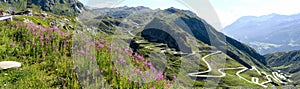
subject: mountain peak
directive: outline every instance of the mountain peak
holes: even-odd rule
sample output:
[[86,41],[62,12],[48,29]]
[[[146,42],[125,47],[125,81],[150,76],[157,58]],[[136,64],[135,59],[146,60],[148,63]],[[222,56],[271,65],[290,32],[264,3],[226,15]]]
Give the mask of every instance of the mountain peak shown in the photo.
[[179,12],[179,9],[173,8],[175,7],[171,7],[164,10],[171,13],[174,13]]
[[282,15],[275,13],[270,14],[257,17],[259,18],[272,18],[280,16],[282,16]]

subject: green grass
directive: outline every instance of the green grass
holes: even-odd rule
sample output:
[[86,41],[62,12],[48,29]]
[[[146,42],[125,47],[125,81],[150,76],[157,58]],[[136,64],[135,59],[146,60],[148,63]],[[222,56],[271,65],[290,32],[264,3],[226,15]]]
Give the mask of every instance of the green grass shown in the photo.
[[[199,88],[213,83],[202,81],[195,81],[187,76],[187,73],[207,70],[207,66],[201,61],[201,57],[193,56],[198,59],[197,65],[192,65],[184,66],[188,62],[187,58],[175,56],[171,54],[166,56],[166,69],[160,74],[159,70],[153,70],[150,68],[162,68],[161,64],[162,60],[153,60],[146,56],[153,51],[144,49],[139,50],[137,54],[141,54],[142,59],[138,58],[138,56],[129,51],[126,45],[122,45],[122,40],[119,42],[112,36],[107,35],[100,33],[96,33],[92,35],[87,32],[83,32],[81,35],[88,35],[86,36],[80,36],[79,34],[64,30],[50,30],[46,21],[42,24],[46,26],[41,26],[33,24],[28,24],[16,21],[10,22],[0,22],[0,35],[1,39],[0,44],[0,61],[17,61],[22,63],[22,67],[16,69],[0,70],[0,87],[7,88],[72,88],[76,89],[81,88],[132,88],[141,88],[148,89],[154,87],[158,89],[165,88],[168,83],[172,84],[171,88],[175,88],[180,87],[185,88],[188,86]],[[220,80],[218,87],[257,87],[257,86],[242,80],[236,77],[235,72],[238,70],[225,71],[229,74]],[[225,67],[237,67],[241,66],[239,63],[227,57]],[[223,54],[221,55],[208,57],[208,60],[212,60],[217,61],[218,56],[226,56]],[[34,17],[25,17],[34,20],[39,21],[40,18]],[[150,62],[151,60],[151,67],[144,64]],[[145,75],[147,70],[152,77]],[[161,79],[156,79],[160,75],[165,76]],[[84,55],[80,54],[82,50],[86,54]],[[120,56],[124,59],[124,64],[120,58]],[[174,80],[174,76],[177,76],[177,81]],[[200,53],[206,55],[210,53]],[[46,40],[49,36],[50,40]],[[87,49],[92,51],[84,51]],[[117,43],[119,44],[110,44],[112,43]]]
[[238,71],[240,70],[229,70],[227,71],[226,72],[227,76],[222,78],[221,79],[219,85],[220,83],[219,87],[228,88],[263,88],[259,86],[252,83],[248,83],[248,82],[243,80],[239,78],[237,78],[239,77],[234,74]]
[[259,83],[264,82],[269,80],[264,76],[266,75],[259,75],[256,71],[252,70],[254,71],[249,70],[247,71],[246,72],[241,74],[241,76],[245,78],[250,81],[251,81],[252,76],[253,77],[255,77],[259,78]]
[[[142,88],[146,89],[154,87],[159,89],[166,88],[167,84],[174,82],[164,77],[160,79],[156,79],[159,75],[168,76],[159,73],[155,70],[151,71],[152,66],[144,65],[150,61],[147,58],[139,59],[138,56],[134,56],[130,51],[120,51],[116,54],[111,54],[120,49],[127,49],[120,46],[112,46],[111,42],[113,37],[112,36],[108,36],[99,32],[92,35],[83,31],[84,35],[88,34],[89,35],[80,37],[80,34],[62,29],[53,28],[49,28],[49,20],[45,21],[38,17],[21,16],[16,18],[16,21],[6,22],[0,22],[0,39],[1,37],[0,46],[0,61],[17,61],[22,63],[22,67],[16,69],[0,70],[0,87],[3,88],[70,88],[74,89],[83,88],[100,88],[98,87],[107,88]],[[26,18],[34,22],[30,24],[21,22],[22,18]],[[122,64],[119,56],[122,56],[126,63]],[[134,69],[133,71],[140,69],[137,72],[129,73],[130,69]],[[149,75],[145,75],[146,71],[149,71]],[[126,66],[127,62],[131,64]],[[84,55],[80,53],[84,51]],[[92,57],[88,56],[90,55],[95,55]],[[87,39],[92,38],[94,39],[87,40]],[[151,75],[153,77],[146,77]],[[141,78],[147,79],[145,81]],[[35,25],[39,23],[41,25]],[[87,51],[88,49],[92,51]]]
[[[9,9],[9,8],[16,12],[22,11],[26,10],[27,4],[26,0],[19,0],[19,2],[17,3],[14,1],[10,1],[14,4],[5,3],[1,2],[0,7],[1,9],[0,10],[3,9],[1,10],[5,10],[4,11]],[[11,8],[12,6],[13,8],[14,9]]]
[[[50,88],[48,87],[57,88],[62,87],[79,88],[78,82],[76,80],[76,75],[72,74],[73,61],[70,61],[71,57],[68,53],[70,53],[71,45],[71,38],[67,35],[71,35],[69,33],[59,34],[58,31],[54,31],[46,30],[48,31],[42,31],[42,30],[31,26],[38,26],[33,24],[27,24],[20,22],[1,22],[0,24],[2,28],[0,28],[0,36],[2,39],[0,42],[0,61],[17,61],[22,63],[22,67],[17,69],[1,70],[1,75],[5,74],[7,76],[1,76],[0,79],[2,81],[0,85],[1,87],[10,88],[31,88],[29,87]],[[40,37],[44,37],[42,41]],[[49,28],[43,28],[46,29],[51,29]],[[64,32],[60,30],[59,31]]]
[[[200,55],[192,56],[196,60],[189,60],[185,57],[174,56],[173,54],[164,55],[165,59],[159,58],[162,54],[149,55],[156,50],[139,49],[136,55],[129,50],[128,45],[123,41],[124,37],[104,34],[101,32],[95,32],[92,34],[89,32],[81,31],[81,34],[68,30],[60,28],[59,30],[50,30],[49,23],[57,20],[66,18],[71,20],[71,26],[76,24],[75,20],[69,17],[61,16],[53,16],[49,13],[50,17],[44,19],[36,16],[24,16],[16,17],[14,22],[0,22],[0,61],[17,61],[22,63],[22,67],[16,69],[0,70],[0,88],[69,88],[73,89],[88,88],[94,89],[95,88],[134,88],[148,89],[154,87],[158,89],[166,88],[167,84],[172,84],[171,88],[179,89],[178,88],[184,89],[190,87],[197,88],[201,88],[207,85],[214,85],[214,83],[205,81],[196,81],[195,79],[191,79],[187,74],[193,72],[203,71],[207,70],[207,65],[200,58],[211,53],[209,52],[198,54]],[[247,87],[252,88],[262,88],[239,78],[234,74],[239,70],[226,70],[227,76],[220,79],[217,87],[228,88],[243,88]],[[223,54],[215,56],[211,56],[206,59],[209,61],[214,61],[219,62],[218,58],[220,57],[225,58],[225,64],[219,64],[216,66],[224,66],[228,68],[242,67],[243,66],[236,61]],[[24,18],[31,20],[33,24],[21,22]],[[245,76],[254,76],[257,74],[249,73],[244,73]],[[215,68],[211,74],[219,75]],[[161,69],[165,67],[165,70],[153,70],[153,68]],[[155,45],[147,44],[146,46],[156,47]],[[151,66],[145,65],[151,61]],[[162,63],[166,63],[166,65],[162,67]],[[107,28],[116,29],[113,27],[105,27]],[[164,76],[160,79],[156,79],[161,76]],[[191,64],[189,61],[196,62]],[[146,72],[150,73],[147,76]],[[49,37],[49,40],[45,40]],[[208,45],[202,45],[206,47]],[[115,39],[122,38],[119,40]],[[176,81],[174,78],[176,76]]]
[[[199,54],[202,56],[192,56],[192,59],[199,59],[197,60],[193,60],[197,63],[191,65],[189,57],[177,57],[171,54],[167,55],[166,54],[167,63],[166,68],[164,71],[171,76],[166,76],[170,78],[171,78],[173,74],[178,76],[178,81],[174,84],[180,84],[181,86],[185,86],[185,88],[190,88],[201,89],[204,87],[211,86],[215,86],[219,88],[261,88],[261,87],[252,83],[250,83],[241,79],[236,75],[235,74],[240,70],[227,70],[225,71],[227,75],[225,77],[221,78],[218,84],[213,83],[213,80],[205,80],[206,78],[203,79],[199,81],[195,80],[195,78],[191,78],[187,76],[188,73],[202,71],[208,70],[207,66],[201,58],[202,57],[206,55],[210,54],[210,52],[204,52]],[[207,73],[207,74],[212,75],[220,75],[220,74],[217,70],[218,67],[231,68],[241,67],[244,65],[242,65],[233,59],[224,54],[217,54],[219,55],[214,55],[206,58],[206,61],[212,61],[217,63],[217,65],[212,65],[217,67],[211,67],[213,68],[211,73]],[[142,47],[138,50],[142,54],[146,55],[156,50],[149,51],[151,50],[146,50],[146,49]],[[153,44],[146,44],[146,46],[150,46],[151,48],[158,49],[160,49]],[[220,60],[220,58],[224,58],[224,61]],[[251,74],[250,74],[246,74],[244,75],[251,76]],[[158,52],[161,50],[157,50]]]

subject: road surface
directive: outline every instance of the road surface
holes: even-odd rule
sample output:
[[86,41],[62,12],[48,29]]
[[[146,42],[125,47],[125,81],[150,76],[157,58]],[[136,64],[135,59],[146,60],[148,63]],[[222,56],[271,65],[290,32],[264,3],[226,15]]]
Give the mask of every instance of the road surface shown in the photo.
[[[239,78],[244,80],[250,83],[256,84],[265,88],[267,88],[266,84],[272,82],[272,79],[283,84],[285,84],[287,83],[282,81],[276,76],[280,75],[276,72],[272,72],[272,75],[267,75],[266,73],[262,73],[255,67],[253,65],[251,69],[249,69],[246,67],[229,68],[219,68],[218,71],[219,73],[220,71],[221,75],[200,75],[203,74],[208,73],[212,71],[211,65],[205,60],[207,57],[219,54],[222,54],[222,51],[203,50],[201,51],[190,53],[186,53],[189,54],[185,56],[191,56],[197,54],[195,53],[207,52],[211,52],[211,53],[201,58],[202,60],[203,61],[204,61],[208,68],[208,70],[199,72],[191,73],[188,74],[189,76],[194,77],[198,77],[215,78],[219,78],[227,76],[225,75],[227,74],[223,72],[226,70],[239,70],[235,75],[239,77]],[[248,70],[253,70],[257,72],[260,75],[264,74],[266,77],[268,81],[267,81],[260,83],[259,82],[260,79],[256,77],[251,77],[251,81],[248,80],[240,75],[242,73],[246,72]],[[131,36],[135,37],[136,36],[129,31],[128,32]],[[165,50],[160,51],[163,52],[165,52]],[[279,76],[280,78],[282,77],[280,76]]]

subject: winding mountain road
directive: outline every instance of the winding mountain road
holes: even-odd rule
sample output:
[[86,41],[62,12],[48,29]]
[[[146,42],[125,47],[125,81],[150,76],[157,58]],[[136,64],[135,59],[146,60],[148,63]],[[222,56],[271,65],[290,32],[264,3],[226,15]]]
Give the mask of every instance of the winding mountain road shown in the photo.
[[[211,53],[201,58],[202,60],[203,61],[204,61],[208,68],[208,70],[199,72],[191,73],[188,74],[189,76],[194,77],[198,77],[215,78],[219,78],[227,76],[225,75],[227,74],[223,72],[226,70],[239,70],[235,75],[247,82],[251,83],[256,84],[262,87],[267,88],[266,84],[272,82],[272,79],[276,81],[281,83],[285,84],[287,83],[282,81],[276,76],[280,75],[276,72],[272,72],[272,75],[267,75],[266,73],[262,72],[261,72],[255,67],[253,65],[251,69],[249,69],[246,67],[229,68],[220,68],[219,67],[218,72],[222,74],[220,75],[200,75],[203,74],[208,73],[212,71],[211,65],[205,60],[207,57],[219,54],[222,54],[222,51],[205,50],[200,51],[191,53],[187,53],[185,54],[189,54],[185,56],[190,56],[194,55],[198,53],[205,52],[211,52]],[[260,83],[259,82],[260,79],[256,77],[251,77],[251,81],[248,80],[240,75],[242,73],[246,72],[248,70],[253,70],[257,72],[260,75],[264,74],[266,77],[268,81],[267,81]],[[128,31],[129,35],[136,37],[129,31]],[[163,50],[160,52],[164,52],[167,50]],[[280,76],[279,76],[280,78],[282,77]],[[276,77],[273,77],[274,76]]]
[[[213,52],[212,53],[205,56],[201,58],[202,60],[203,61],[204,61],[208,68],[208,70],[199,72],[191,73],[188,74],[189,76],[194,77],[199,77],[214,78],[218,78],[225,77],[226,75],[226,73],[224,73],[224,70],[235,70],[242,69],[237,72],[236,73],[237,76],[242,79],[250,83],[256,84],[262,87],[267,88],[266,84],[270,83],[271,81],[272,83],[272,79],[283,84],[285,84],[287,83],[282,81],[276,76],[280,75],[276,72],[272,72],[272,75],[268,75],[265,73],[264,72],[262,73],[255,67],[253,65],[251,69],[249,69],[246,67],[229,68],[219,68],[218,71],[219,73],[220,71],[221,75],[200,75],[203,74],[208,73],[212,71],[211,65],[205,60],[207,57],[219,54],[223,54],[222,53],[221,51],[211,51],[209,52]],[[251,77],[251,81],[248,80],[240,75],[242,73],[246,72],[248,70],[252,70],[252,71],[254,70],[255,71],[260,75],[264,74],[268,80],[269,81],[267,81],[260,83],[259,82],[260,79],[256,77]],[[187,55],[189,56],[197,54],[195,53],[197,52],[192,52],[194,53]],[[204,50],[206,51],[198,51],[201,52],[208,52],[208,50]],[[283,76],[279,76],[280,78]]]
[[132,31],[127,31],[129,34],[130,35],[134,37],[137,37],[135,35],[130,32]]

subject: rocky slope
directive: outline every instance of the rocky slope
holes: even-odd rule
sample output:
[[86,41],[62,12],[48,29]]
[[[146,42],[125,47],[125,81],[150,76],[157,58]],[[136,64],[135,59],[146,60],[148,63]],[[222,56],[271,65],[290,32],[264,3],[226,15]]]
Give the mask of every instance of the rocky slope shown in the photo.
[[281,52],[285,51],[298,50],[300,49],[299,45],[300,40],[298,36],[297,36],[300,32],[300,22],[299,24],[300,18],[300,14],[290,15],[269,14],[271,15],[260,16],[258,17],[252,16],[248,16],[242,17],[232,24],[226,27],[225,28],[223,32],[227,35],[247,44],[257,50],[259,53],[264,54],[276,52]]
[[[150,30],[144,29],[152,25],[151,22],[156,23],[160,23],[153,27],[160,29],[165,28],[169,30],[164,32],[168,32],[173,35],[172,31],[173,32],[177,32],[177,35],[174,37],[182,37],[183,34],[179,35],[179,33],[186,33],[201,42],[209,45],[214,46],[239,62],[245,66],[251,68],[251,65],[255,65],[262,68],[267,69],[265,65],[266,63],[264,57],[259,54],[253,49],[244,44],[237,41],[217,31],[210,25],[205,21],[189,11],[176,9],[177,8],[171,8],[164,10],[152,10],[148,8],[144,7],[139,7],[135,8],[131,7],[120,7],[116,8],[105,8],[95,9],[92,11],[103,16],[107,16],[119,19],[122,23],[116,26],[121,27],[131,28],[125,30],[130,30],[137,33],[141,32],[143,37],[149,40],[155,40],[164,43],[175,43],[170,40],[167,35],[159,31],[154,29]],[[168,24],[161,23],[160,21],[158,19],[166,21]],[[186,48],[186,52],[190,52],[192,51]],[[182,48],[189,47],[190,46],[185,46]],[[149,36],[150,33],[154,36]],[[167,28],[171,26],[173,28]],[[138,28],[137,30],[132,28]],[[180,41],[180,39],[178,43],[182,41]]]
[[17,10],[26,10],[26,8],[30,8],[41,9],[44,11],[50,12],[56,14],[72,16],[77,15],[79,13],[80,13],[85,10],[85,8],[83,4],[77,0],[0,0],[2,7],[8,9],[7,7],[13,7]]

